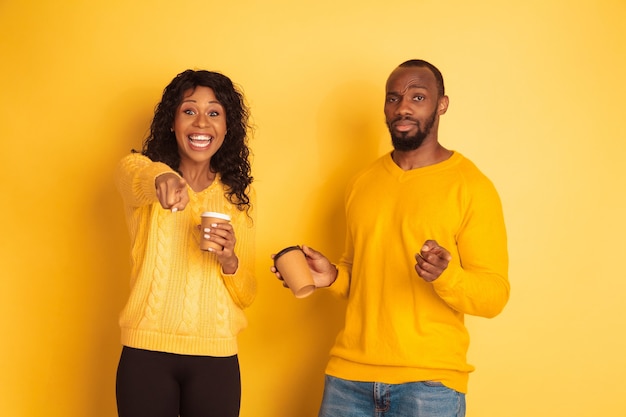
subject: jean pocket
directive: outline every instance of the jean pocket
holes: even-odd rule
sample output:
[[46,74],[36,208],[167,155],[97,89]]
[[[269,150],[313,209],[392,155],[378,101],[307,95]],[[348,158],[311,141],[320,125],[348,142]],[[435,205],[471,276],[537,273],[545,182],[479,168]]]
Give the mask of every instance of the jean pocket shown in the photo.
[[423,381],[422,383],[427,386],[432,387],[444,387],[444,384],[438,381]]

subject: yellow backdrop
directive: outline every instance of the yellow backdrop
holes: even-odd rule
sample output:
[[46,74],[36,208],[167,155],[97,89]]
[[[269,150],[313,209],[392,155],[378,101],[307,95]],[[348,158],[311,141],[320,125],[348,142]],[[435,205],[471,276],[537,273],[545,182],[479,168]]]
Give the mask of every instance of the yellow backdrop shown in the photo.
[[117,317],[128,291],[128,238],[112,176],[115,162],[144,139],[152,112],[166,83],[186,67],[222,71],[243,87],[255,122],[253,169],[258,193],[258,300],[248,311],[250,326],[240,337],[243,386],[242,417],[305,417],[317,415],[327,351],[342,320],[343,302],[321,292],[297,301],[269,274],[270,253],[290,244],[307,243],[338,259],[343,245],[342,191],[350,175],[390,148],[382,111],[385,78],[396,65],[409,58],[427,58],[443,70],[451,103],[441,127],[441,142],[473,159],[498,187],[503,201],[510,240],[512,297],[503,314],[492,320],[468,318],[472,339],[469,357],[477,369],[470,379],[468,417],[626,416],[626,324],[624,254],[626,250],[625,190],[626,4],[623,0],[526,1],[522,2],[409,0],[225,1],[106,0],[100,1],[0,1],[0,127],[1,131],[0,302],[0,416],[96,417],[115,416],[114,381],[119,351]]

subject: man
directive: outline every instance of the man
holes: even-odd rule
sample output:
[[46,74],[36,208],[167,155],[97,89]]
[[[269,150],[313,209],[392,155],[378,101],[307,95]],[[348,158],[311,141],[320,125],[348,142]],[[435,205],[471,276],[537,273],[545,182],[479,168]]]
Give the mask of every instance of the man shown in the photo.
[[320,252],[304,247],[317,287],[326,287],[348,298],[345,324],[330,352],[320,417],[350,416],[421,417],[461,417],[465,415],[465,397],[469,374],[474,368],[465,361],[470,338],[464,323],[464,314],[492,317],[501,312],[509,296],[507,241],[500,199],[492,183],[467,159],[457,152],[446,149],[438,141],[439,118],[447,111],[449,99],[445,94],[443,78],[438,68],[423,60],[410,60],[397,67],[387,79],[384,112],[394,148],[353,179],[348,188],[345,203],[347,229],[345,253],[336,267]]

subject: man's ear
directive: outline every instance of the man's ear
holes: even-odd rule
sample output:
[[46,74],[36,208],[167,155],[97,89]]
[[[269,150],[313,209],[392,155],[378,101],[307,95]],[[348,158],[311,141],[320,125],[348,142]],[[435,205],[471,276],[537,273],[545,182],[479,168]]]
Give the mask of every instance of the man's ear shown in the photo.
[[442,115],[445,114],[448,108],[449,104],[449,98],[446,94],[439,99],[438,106],[438,115]]

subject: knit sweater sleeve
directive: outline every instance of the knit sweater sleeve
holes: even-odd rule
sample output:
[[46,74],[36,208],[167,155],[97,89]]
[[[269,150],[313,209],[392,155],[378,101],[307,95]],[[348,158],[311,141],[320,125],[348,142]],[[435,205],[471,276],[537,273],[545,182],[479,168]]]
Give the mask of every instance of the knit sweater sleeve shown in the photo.
[[458,256],[458,262],[450,262],[449,266],[439,278],[433,282],[433,286],[438,295],[452,308],[462,313],[491,318],[500,313],[509,299],[510,285],[508,279],[508,258],[506,233],[501,202],[493,184],[485,178],[481,178],[477,181],[469,180],[465,199],[466,215],[456,238],[456,251],[453,256]]
[[153,203],[157,200],[155,189],[155,179],[160,175],[167,173],[178,174],[167,165],[160,162],[154,162],[144,155],[137,153],[132,153],[121,159],[117,166],[115,180],[118,189],[126,205],[130,207],[138,207]]
[[354,247],[349,231],[346,235],[343,254],[336,265],[338,273],[336,279],[327,289],[336,296],[343,298],[347,298],[350,292],[350,288],[353,265],[353,259]]
[[226,287],[233,300],[238,307],[244,309],[250,306],[256,297],[257,291],[257,281],[254,273],[255,259],[255,230],[254,225],[256,218],[254,206],[256,202],[256,194],[254,188],[250,187],[249,197],[252,208],[248,214],[242,211],[233,223],[235,229],[236,245],[236,251],[239,261],[239,266],[237,270],[234,274],[226,274],[222,272],[222,276]]
[[[344,247],[344,251],[337,265],[338,274],[336,279],[328,289],[335,295],[343,298],[347,298],[350,292],[350,287],[352,274],[354,253],[354,243],[349,230],[347,230],[346,233]],[[344,205],[347,205],[349,197],[349,191],[353,184],[356,177],[351,179],[351,180],[346,189],[344,197]]]

